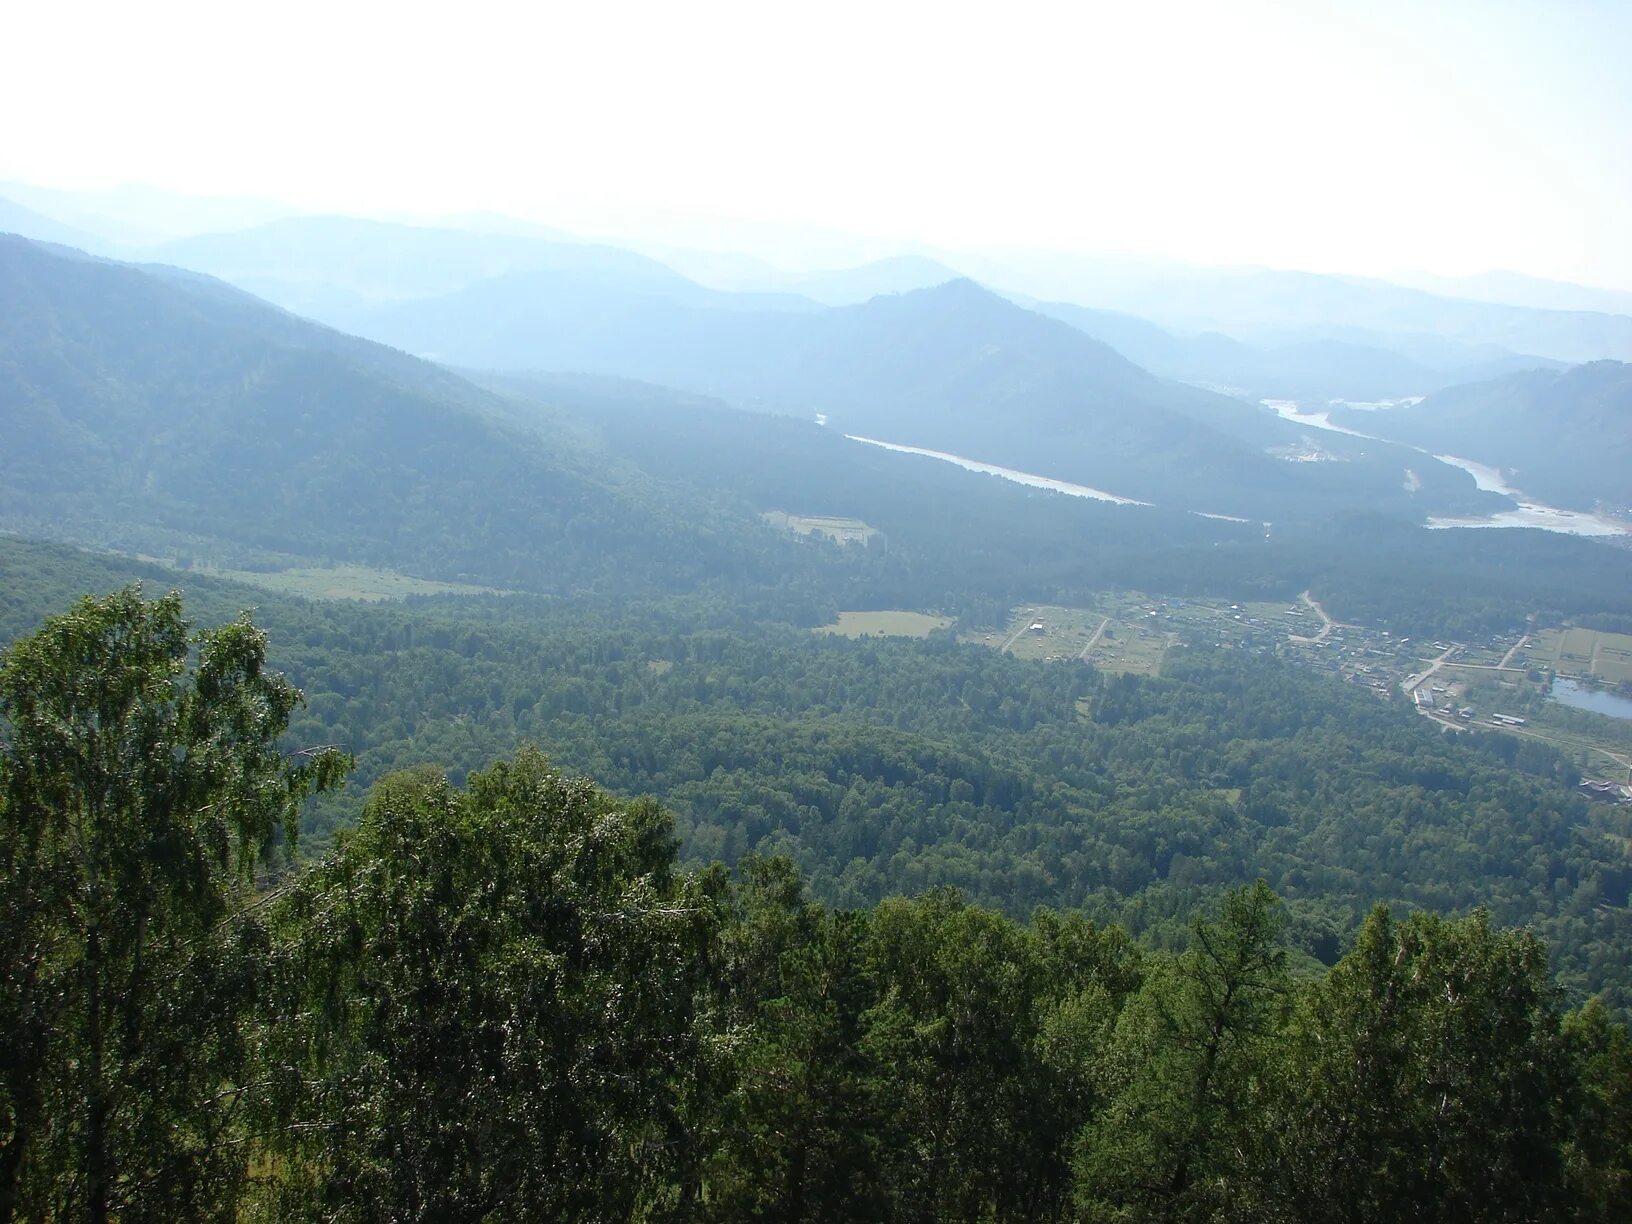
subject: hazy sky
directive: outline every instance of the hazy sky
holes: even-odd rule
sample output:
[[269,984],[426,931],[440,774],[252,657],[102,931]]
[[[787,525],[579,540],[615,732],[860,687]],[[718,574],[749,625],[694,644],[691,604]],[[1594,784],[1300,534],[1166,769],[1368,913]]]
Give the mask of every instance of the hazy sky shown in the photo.
[[1379,274],[1412,267],[1452,275],[1499,267],[1632,290],[1632,4],[1625,0],[1401,0],[1015,3],[755,2],[387,3],[128,3],[25,0],[8,10],[0,73],[0,177],[62,187],[141,181],[204,194],[261,194],[328,211],[439,214],[487,209],[605,233],[720,217],[823,226],[945,247],[1020,245]]

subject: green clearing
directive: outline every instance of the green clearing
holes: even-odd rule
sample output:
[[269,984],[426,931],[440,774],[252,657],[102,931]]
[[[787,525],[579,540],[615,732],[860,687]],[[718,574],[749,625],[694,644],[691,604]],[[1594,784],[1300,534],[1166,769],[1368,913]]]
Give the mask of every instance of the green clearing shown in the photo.
[[1555,629],[1542,630],[1519,657],[1529,666],[1549,668],[1560,675],[1592,679],[1611,684],[1632,681],[1632,635],[1621,634],[1582,628]]
[[880,533],[861,519],[839,516],[796,515],[780,511],[768,511],[761,516],[772,525],[804,535],[819,534],[840,543],[863,543]]
[[386,570],[352,565],[330,567],[297,567],[279,571],[258,571],[200,567],[194,571],[279,593],[315,599],[377,602],[417,595],[457,594],[468,595],[503,593],[490,588],[426,580]]
[[1035,605],[1016,609],[1008,624],[1002,630],[964,636],[963,640],[1005,651],[1019,658],[1048,662],[1085,661],[1104,671],[1156,675],[1174,635],[1147,625],[1142,612],[1144,597],[1125,593],[1109,597],[1097,607],[1087,608]]
[[819,627],[813,632],[855,638],[867,635],[914,637],[922,638],[939,629],[944,629],[952,624],[952,618],[912,611],[887,610],[883,611],[841,611],[835,624]]
[[1088,661],[1098,669],[1115,673],[1153,676],[1159,674],[1167,650],[1174,639],[1168,634],[1113,622],[1112,629],[1120,630],[1114,639],[1108,630],[1107,635],[1088,657]]

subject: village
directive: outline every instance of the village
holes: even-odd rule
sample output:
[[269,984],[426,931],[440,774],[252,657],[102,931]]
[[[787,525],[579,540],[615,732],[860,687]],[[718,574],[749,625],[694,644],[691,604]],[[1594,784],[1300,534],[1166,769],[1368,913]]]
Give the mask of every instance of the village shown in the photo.
[[1555,678],[1588,685],[1625,684],[1632,675],[1632,637],[1574,629],[1553,629],[1467,641],[1416,639],[1387,630],[1336,622],[1308,591],[1294,602],[1245,602],[1153,596],[1134,592],[1107,592],[1086,608],[1033,605],[1017,608],[1006,629],[964,637],[1018,657],[1050,662],[1076,661],[1119,674],[1157,675],[1169,650],[1198,646],[1274,655],[1362,687],[1383,701],[1409,701],[1417,711],[1448,730],[1497,732],[1550,743],[1577,761],[1583,772],[1582,793],[1597,802],[1632,804],[1632,719],[1564,709],[1552,698]]

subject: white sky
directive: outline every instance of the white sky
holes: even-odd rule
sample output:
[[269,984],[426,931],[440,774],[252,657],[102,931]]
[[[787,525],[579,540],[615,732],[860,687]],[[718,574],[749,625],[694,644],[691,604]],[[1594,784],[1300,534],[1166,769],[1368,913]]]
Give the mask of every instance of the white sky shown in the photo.
[[264,195],[327,211],[431,214],[491,210],[586,230],[628,231],[701,216],[820,226],[946,247],[1019,245],[1383,275],[1411,267],[1452,276],[1496,267],[1632,290],[1632,0],[1362,0],[1023,3],[751,2],[390,3],[19,0],[7,10],[0,50],[0,177],[68,188],[142,182],[209,195]]

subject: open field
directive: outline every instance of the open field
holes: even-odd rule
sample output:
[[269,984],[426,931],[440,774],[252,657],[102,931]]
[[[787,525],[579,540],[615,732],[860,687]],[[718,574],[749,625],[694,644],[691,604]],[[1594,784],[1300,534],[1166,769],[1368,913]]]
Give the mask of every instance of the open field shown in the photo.
[[1593,679],[1608,684],[1632,682],[1632,636],[1582,628],[1546,629],[1537,634],[1513,662],[1527,666],[1548,668],[1561,675]]
[[1435,676],[1438,683],[1458,686],[1466,689],[1497,694],[1504,692],[1524,693],[1541,692],[1541,687],[1527,680],[1525,672],[1518,669],[1501,669],[1493,665],[1447,663],[1442,665]]
[[425,580],[385,570],[350,565],[331,567],[300,567],[268,572],[230,569],[200,568],[195,571],[280,593],[316,599],[376,602],[416,595],[459,594],[469,595],[502,593],[490,588]]
[[767,511],[762,517],[771,524],[804,535],[819,534],[841,543],[863,543],[878,534],[877,530],[860,519],[837,516],[796,515],[778,511]]
[[1106,671],[1156,675],[1174,635],[1143,624],[1140,618],[1142,595],[1109,595],[1097,606],[1088,609],[1040,605],[1019,608],[1003,630],[966,636],[965,640],[1002,650],[1020,658],[1054,662],[1080,660]]
[[835,624],[818,627],[814,632],[856,638],[866,635],[917,637],[927,637],[931,632],[952,625],[952,618],[911,611],[886,610],[882,611],[841,611]]
[[1174,640],[1171,635],[1130,625],[1117,625],[1114,621],[1112,626],[1121,629],[1119,637],[1111,638],[1109,629],[1105,638],[1088,656],[1087,661],[1099,669],[1123,674],[1158,675],[1167,650]]

